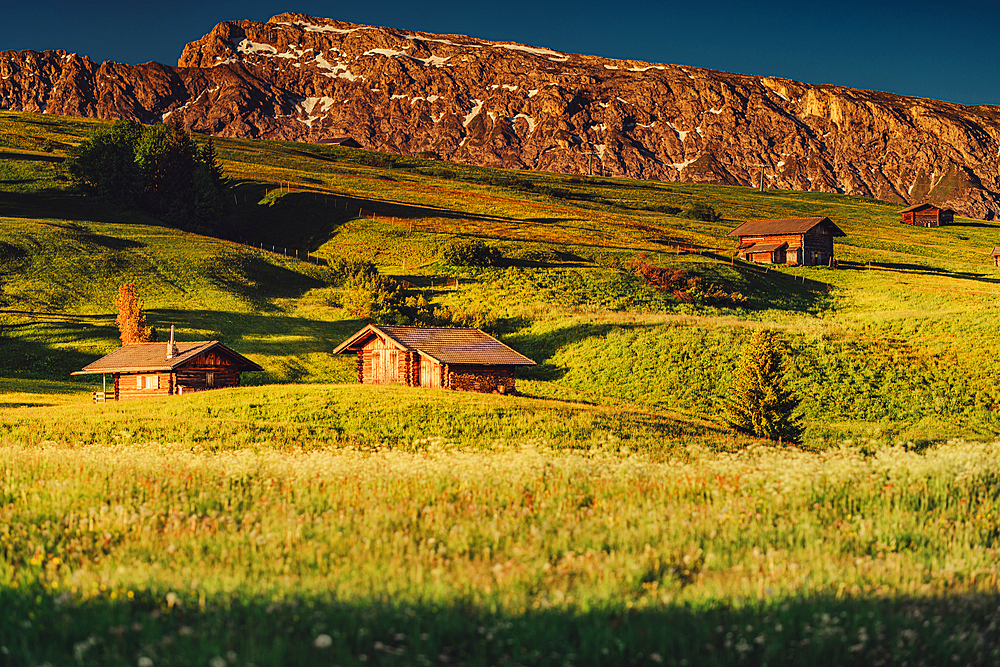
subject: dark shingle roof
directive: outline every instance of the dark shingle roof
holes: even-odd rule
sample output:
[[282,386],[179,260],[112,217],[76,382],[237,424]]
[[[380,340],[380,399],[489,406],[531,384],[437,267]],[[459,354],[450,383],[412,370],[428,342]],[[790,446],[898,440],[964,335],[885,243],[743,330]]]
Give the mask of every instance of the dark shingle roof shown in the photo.
[[940,210],[945,210],[932,204],[926,203],[922,203],[911,206],[901,210],[900,213],[915,212],[928,209],[933,208]]
[[402,349],[420,352],[442,363],[484,365],[536,365],[533,361],[480,330],[471,328],[421,327],[407,326],[369,325],[349,338],[334,349],[333,353],[356,352],[374,334],[394,342]]
[[240,364],[239,368],[243,371],[261,371],[263,368],[217,341],[193,341],[189,342],[176,342],[178,354],[170,359],[166,359],[168,343],[138,343],[126,345],[72,374],[76,375],[124,372],[149,372],[173,370],[202,353],[214,349],[234,358]]
[[828,225],[833,236],[847,236],[827,217],[812,218],[781,219],[769,220],[753,220],[744,223],[729,233],[728,237],[757,236],[762,236],[784,234],[802,234],[821,224]]

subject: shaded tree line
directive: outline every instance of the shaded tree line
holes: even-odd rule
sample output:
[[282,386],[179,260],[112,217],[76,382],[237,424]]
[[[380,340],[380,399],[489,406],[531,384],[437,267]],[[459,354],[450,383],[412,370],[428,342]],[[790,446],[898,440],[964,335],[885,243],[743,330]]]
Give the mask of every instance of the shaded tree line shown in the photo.
[[224,195],[226,184],[211,138],[202,148],[178,125],[145,125],[122,118],[70,150],[66,165],[72,181],[85,191],[99,196],[121,209],[142,209],[169,224],[194,231],[212,231],[221,223],[224,213]]

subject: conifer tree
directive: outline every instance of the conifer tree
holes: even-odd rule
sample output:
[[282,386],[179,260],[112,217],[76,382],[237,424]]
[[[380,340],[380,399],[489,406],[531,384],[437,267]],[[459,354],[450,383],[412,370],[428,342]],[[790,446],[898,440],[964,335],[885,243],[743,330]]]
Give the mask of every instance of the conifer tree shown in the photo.
[[726,421],[737,430],[754,436],[793,443],[800,442],[803,429],[794,412],[800,402],[786,386],[783,364],[783,356],[780,343],[772,331],[758,331],[753,337],[744,352],[741,365],[726,402]]
[[146,325],[146,317],[143,311],[143,303],[138,297],[135,285],[131,283],[124,283],[119,286],[119,291],[115,301],[118,312],[116,323],[120,331],[120,336],[123,345],[149,341],[151,337],[151,332]]

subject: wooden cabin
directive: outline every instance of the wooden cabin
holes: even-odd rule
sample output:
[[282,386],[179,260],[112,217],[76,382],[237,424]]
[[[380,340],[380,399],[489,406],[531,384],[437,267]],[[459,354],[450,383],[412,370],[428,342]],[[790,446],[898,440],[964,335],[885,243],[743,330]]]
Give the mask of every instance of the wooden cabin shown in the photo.
[[[196,341],[171,343],[140,343],[125,345],[71,375],[102,375],[102,391],[94,393],[94,402],[116,401],[156,396],[177,395],[200,391],[238,386],[243,372],[263,371],[262,367],[217,341]],[[113,386],[108,388],[107,375],[113,377]]]
[[921,227],[937,227],[943,224],[953,223],[954,213],[951,209],[943,209],[928,203],[924,203],[909,207],[901,211],[901,223]]
[[740,259],[757,263],[814,266],[818,265],[831,266],[835,264],[833,244],[833,238],[847,235],[827,217],[817,218],[807,218],[747,221],[727,235],[738,238],[737,252]]
[[334,137],[329,137],[316,141],[315,143],[331,145],[336,145],[353,148],[362,148],[361,144],[349,136],[338,136]]
[[991,255],[993,259],[995,267],[1000,267],[1000,247],[994,247],[991,252]]
[[401,384],[409,386],[504,394],[515,393],[514,367],[536,365],[533,361],[478,329],[376,325],[365,327],[335,348],[333,354],[357,353],[357,379],[362,384]]

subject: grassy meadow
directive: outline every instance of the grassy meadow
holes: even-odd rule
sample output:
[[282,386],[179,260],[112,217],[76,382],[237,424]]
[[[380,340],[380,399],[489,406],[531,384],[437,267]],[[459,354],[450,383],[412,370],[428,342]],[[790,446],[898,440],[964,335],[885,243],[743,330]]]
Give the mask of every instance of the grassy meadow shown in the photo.
[[[996,664],[1000,653],[997,582],[999,390],[991,367],[1000,350],[993,314],[1000,289],[988,251],[1000,241],[1000,223],[965,219],[935,230],[900,226],[897,205],[842,195],[496,170],[327,146],[217,138],[215,145],[232,185],[225,227],[212,237],[166,226],[142,212],[114,210],[71,189],[61,163],[67,150],[102,125],[96,121],[0,111],[0,665],[565,664]],[[354,358],[332,358],[329,351],[365,323],[343,308],[344,296],[322,264],[340,259],[371,261],[437,306],[488,313],[499,338],[539,363],[519,377],[517,398],[354,385]],[[136,282],[150,323],[162,334],[174,323],[182,340],[219,339],[266,368],[238,389],[116,405],[89,402],[100,381],[69,374],[119,346],[111,300],[122,281]],[[806,432],[802,447],[781,447],[731,433],[720,415],[744,343],[760,327],[779,331]],[[736,261],[727,232],[746,219],[826,215],[848,234],[835,245],[841,268],[767,268]],[[638,254],[745,298],[698,305],[652,287],[629,269]],[[451,267],[441,255],[454,239],[483,239],[503,252],[500,266]],[[706,223],[680,215],[696,203],[712,205],[724,219]]]

